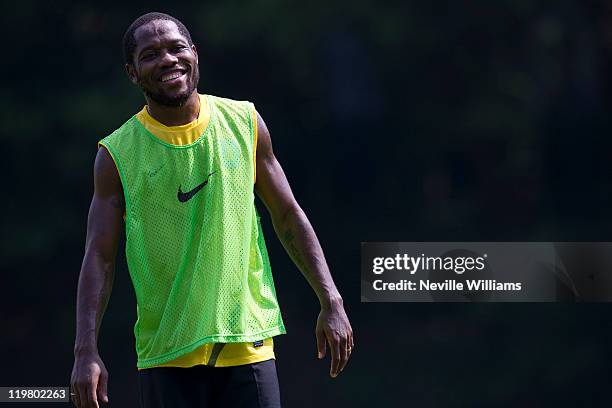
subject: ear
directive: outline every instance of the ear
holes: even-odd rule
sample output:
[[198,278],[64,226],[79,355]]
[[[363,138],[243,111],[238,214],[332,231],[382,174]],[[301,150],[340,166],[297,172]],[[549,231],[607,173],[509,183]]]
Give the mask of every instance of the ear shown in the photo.
[[133,64],[125,64],[125,66],[126,72],[130,80],[133,84],[137,84],[138,83],[138,79],[135,68],[134,68]]
[[194,43],[191,47],[192,50],[196,57],[196,63],[198,63],[198,57],[197,48]]

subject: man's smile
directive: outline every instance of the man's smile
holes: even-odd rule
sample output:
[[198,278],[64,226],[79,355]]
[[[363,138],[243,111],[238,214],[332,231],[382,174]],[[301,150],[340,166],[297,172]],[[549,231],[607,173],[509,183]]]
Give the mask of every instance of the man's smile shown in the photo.
[[169,83],[177,81],[183,78],[188,71],[188,70],[179,69],[175,69],[162,75],[159,80],[160,82],[165,83]]

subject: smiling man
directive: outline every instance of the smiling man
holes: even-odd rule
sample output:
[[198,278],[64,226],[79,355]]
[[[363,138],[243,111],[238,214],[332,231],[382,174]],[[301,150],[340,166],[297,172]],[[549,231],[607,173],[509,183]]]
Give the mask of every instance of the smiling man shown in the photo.
[[138,319],[135,328],[140,404],[144,407],[279,407],[280,401],[272,338],[285,332],[275,292],[268,255],[254,201],[256,192],[270,213],[278,237],[315,292],[322,306],[316,324],[318,356],[323,359],[328,346],[332,356],[330,374],[333,378],[346,367],[353,345],[352,330],[315,233],[295,199],[282,169],[274,155],[267,127],[251,103],[198,94],[198,52],[186,27],[176,19],[163,13],[149,13],[134,20],[123,38],[127,75],[144,93],[146,106],[100,143],[94,166],[94,193],[88,217],[86,248],[78,285],[75,360],[72,375],[72,399],[77,407],[95,407],[108,401],[108,373],[98,353],[97,340],[100,324],[111,292],[119,236],[125,219],[127,264],[136,294]]

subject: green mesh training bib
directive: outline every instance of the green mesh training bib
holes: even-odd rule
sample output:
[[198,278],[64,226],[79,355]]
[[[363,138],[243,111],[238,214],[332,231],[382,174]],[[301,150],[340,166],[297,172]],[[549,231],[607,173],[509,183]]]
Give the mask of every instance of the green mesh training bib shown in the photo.
[[204,343],[250,342],[285,333],[276,295],[262,230],[254,204],[254,134],[253,107],[252,103],[207,96],[211,112],[210,123],[200,138],[190,145],[179,146],[167,144],[154,136],[134,117],[100,142],[111,154],[119,172],[124,191],[126,210],[126,257],[137,300],[137,321],[134,328],[139,368],[146,368],[172,360],[193,350]]

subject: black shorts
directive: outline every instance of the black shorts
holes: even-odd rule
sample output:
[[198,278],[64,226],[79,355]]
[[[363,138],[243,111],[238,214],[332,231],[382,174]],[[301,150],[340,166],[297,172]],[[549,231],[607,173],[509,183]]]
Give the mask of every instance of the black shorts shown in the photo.
[[275,360],[271,359],[263,362],[230,367],[214,367],[201,365],[188,368],[168,367],[159,367],[140,370],[138,374],[140,408],[244,408],[280,408],[280,395]]

